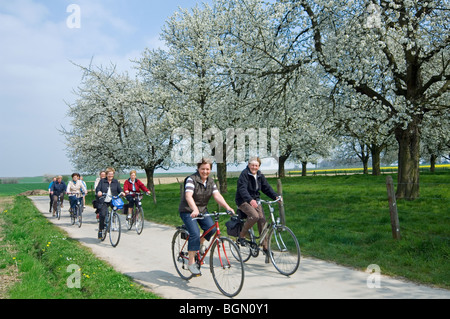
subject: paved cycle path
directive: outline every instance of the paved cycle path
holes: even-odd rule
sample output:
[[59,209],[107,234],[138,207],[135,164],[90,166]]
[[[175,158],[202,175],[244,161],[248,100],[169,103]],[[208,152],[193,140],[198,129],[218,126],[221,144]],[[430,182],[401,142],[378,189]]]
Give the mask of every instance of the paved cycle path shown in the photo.
[[[175,231],[175,227],[153,223],[146,221],[143,233],[139,236],[134,229],[127,230],[125,226],[125,216],[121,215],[122,233],[118,246],[114,249],[109,242],[109,237],[102,243],[97,238],[97,224],[93,208],[87,207],[83,214],[83,224],[81,228],[75,225],[71,225],[68,211],[69,202],[65,201],[61,219],[53,218],[49,212],[49,196],[30,197],[35,205],[50,221],[63,229],[72,238],[77,240],[91,249],[94,254],[106,261],[118,271],[127,275],[162,297],[172,299],[192,299],[227,298],[219,292],[213,281],[208,265],[202,267],[202,276],[186,281],[179,277],[173,265],[171,254],[171,240]],[[272,264],[265,264],[262,254],[257,258],[251,258],[245,265],[245,279],[242,291],[235,299],[289,299],[312,298],[324,299],[359,298],[369,299],[388,298],[440,298],[450,299],[450,290],[433,288],[381,275],[379,281],[369,280],[372,286],[378,283],[379,288],[369,288],[367,282],[371,274],[316,259],[302,257],[298,271],[289,278],[278,273]]]

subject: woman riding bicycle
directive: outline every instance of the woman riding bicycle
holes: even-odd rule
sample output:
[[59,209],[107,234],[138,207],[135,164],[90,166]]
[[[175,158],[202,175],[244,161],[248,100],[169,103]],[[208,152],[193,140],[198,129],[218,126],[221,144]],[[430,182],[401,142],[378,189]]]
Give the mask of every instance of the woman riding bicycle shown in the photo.
[[122,189],[118,180],[114,179],[115,170],[112,168],[108,168],[106,171],[106,178],[100,180],[97,186],[95,191],[97,195],[98,199],[99,219],[99,225],[98,238],[101,239],[102,237],[102,231],[104,227],[105,223],[105,219],[108,211],[108,207],[112,201],[112,197],[120,195],[124,196]]
[[[237,190],[235,200],[239,210],[248,216],[237,241],[244,247],[246,243],[245,237],[249,229],[253,227],[256,222],[257,224],[259,233],[261,233],[266,222],[263,210],[261,204],[259,203],[260,195],[259,191],[261,191],[273,200],[277,199],[279,196],[271,187],[264,176],[259,169],[262,161],[257,157],[251,157],[247,167],[240,174],[237,184]],[[267,240],[265,240],[263,244],[264,253],[267,251]],[[267,257],[265,262],[268,262]]]
[[77,204],[78,200],[77,194],[82,195],[86,194],[87,193],[87,189],[86,188],[80,179],[80,174],[78,173],[73,173],[72,176],[72,180],[68,182],[66,191],[69,195],[70,205],[70,210],[71,214],[74,210],[74,209]]
[[198,225],[205,231],[214,225],[214,223],[210,216],[203,219],[192,220],[201,213],[207,213],[207,205],[211,196],[221,206],[234,213],[234,210],[228,205],[223,197],[220,193],[214,181],[210,176],[212,165],[212,161],[208,159],[203,158],[201,163],[196,164],[198,168],[196,173],[186,178],[184,182],[184,190],[179,207],[180,216],[184,223],[189,233],[188,250],[189,261],[188,262],[188,267],[192,274],[197,275],[201,275],[200,271],[196,265],[195,260],[195,255],[199,250],[205,239],[208,240],[215,234],[215,229],[200,240],[200,231]]
[[[148,196],[151,193],[140,180],[136,178],[136,172],[137,171],[133,170],[130,173],[130,178],[124,182],[124,191],[126,195],[126,199],[128,200],[128,214],[127,219],[130,219],[132,217],[132,213],[133,209],[137,204],[137,200],[136,193],[138,193],[142,190],[146,192]],[[130,194],[130,192],[132,192],[135,194]]]
[[59,175],[56,180],[51,187],[50,192],[53,198],[53,216],[57,215],[56,214],[57,204],[58,198],[60,199],[61,207],[63,207],[64,194],[65,194],[66,189],[66,185],[63,180],[62,182],[62,177],[63,176]]

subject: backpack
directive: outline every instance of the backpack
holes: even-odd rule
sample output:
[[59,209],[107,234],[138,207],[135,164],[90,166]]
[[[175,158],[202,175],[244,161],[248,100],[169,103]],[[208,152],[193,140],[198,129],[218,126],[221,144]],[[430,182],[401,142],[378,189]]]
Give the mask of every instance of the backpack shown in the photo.
[[238,237],[242,229],[242,223],[240,218],[236,216],[232,216],[229,221],[227,221],[225,225],[226,225],[227,229],[227,233],[229,236]]

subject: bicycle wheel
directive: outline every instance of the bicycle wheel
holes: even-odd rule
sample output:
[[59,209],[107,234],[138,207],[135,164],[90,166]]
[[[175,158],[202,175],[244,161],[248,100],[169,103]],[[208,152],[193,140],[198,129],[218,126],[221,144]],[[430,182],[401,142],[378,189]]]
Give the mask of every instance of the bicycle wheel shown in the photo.
[[[252,256],[257,258],[257,254],[255,255],[255,248],[257,253],[258,251],[258,247],[255,243],[255,238],[254,234],[252,230],[249,230],[249,236],[250,238],[243,247],[237,239],[236,244],[236,246],[239,248],[241,257],[242,257],[243,262],[247,262]],[[232,252],[235,257],[234,251],[232,247],[230,247],[230,248]]]
[[139,235],[142,233],[144,225],[144,213],[142,207],[138,207],[140,208],[136,208],[135,221],[135,228],[138,235]]
[[58,216],[56,216],[58,220],[60,220],[61,214],[61,205],[59,202],[57,205],[56,215]]
[[187,280],[192,279],[193,275],[188,268],[188,243],[189,233],[184,229],[180,227],[175,233],[172,240],[172,256],[175,268],[177,272],[182,279]]
[[271,261],[275,268],[282,274],[286,276],[289,276],[296,272],[299,266],[301,254],[300,247],[297,239],[293,232],[287,227],[278,226],[271,229],[269,235],[269,239],[268,250]]
[[[215,283],[217,287],[225,296],[232,297],[236,296],[242,289],[244,281],[244,264],[237,245],[230,239],[226,237],[219,237],[215,242],[211,250],[210,261],[210,269]],[[231,258],[233,254],[237,254],[237,257]],[[229,247],[232,247],[230,252]]]
[[82,206],[79,205],[78,204],[76,209],[77,211],[77,223],[79,228],[81,227],[82,223]]
[[120,218],[116,211],[112,211],[109,223],[109,234],[110,242],[113,247],[117,246],[120,240],[121,232],[121,225]]
[[101,241],[104,241],[106,238],[106,236],[109,230],[108,231],[109,227],[108,224],[110,223],[105,220],[105,225],[102,231],[102,234]]
[[[126,224],[127,230],[131,230],[132,227],[134,222],[134,218],[133,217],[135,213],[135,207],[132,212],[132,217],[130,218],[127,217],[126,220]],[[129,212],[125,212],[126,216],[128,213]]]
[[70,214],[71,214],[71,225],[74,225],[75,223],[77,208],[75,207]]

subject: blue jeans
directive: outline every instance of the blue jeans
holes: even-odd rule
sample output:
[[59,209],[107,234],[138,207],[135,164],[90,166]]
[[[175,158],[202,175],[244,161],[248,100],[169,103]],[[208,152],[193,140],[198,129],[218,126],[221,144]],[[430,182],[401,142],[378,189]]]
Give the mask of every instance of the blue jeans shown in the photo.
[[[198,251],[200,248],[200,231],[198,225],[200,226],[203,231],[206,231],[215,224],[211,217],[206,217],[203,219],[196,220],[192,220],[191,213],[185,212],[180,212],[180,216],[184,223],[189,233],[188,251]],[[215,228],[205,236],[205,239],[209,241],[209,239],[215,234],[216,230]]]
[[78,198],[75,196],[69,196],[70,206],[72,210],[73,211],[78,202],[79,203],[81,204],[82,198]]

